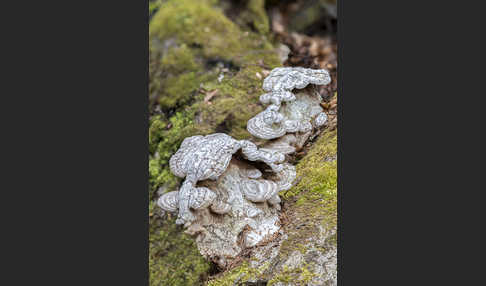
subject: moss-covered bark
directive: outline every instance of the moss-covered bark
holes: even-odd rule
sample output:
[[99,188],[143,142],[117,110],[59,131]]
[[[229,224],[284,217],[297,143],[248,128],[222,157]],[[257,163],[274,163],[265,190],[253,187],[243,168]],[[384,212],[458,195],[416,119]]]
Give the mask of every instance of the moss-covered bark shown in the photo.
[[[261,88],[264,72],[282,64],[268,36],[268,19],[263,9],[264,1],[251,1],[241,15],[247,17],[244,21],[228,18],[216,0],[158,0],[151,2],[151,18],[149,28],[149,84],[150,114],[149,126],[150,234],[150,285],[197,285],[202,282],[209,269],[209,264],[199,255],[192,238],[182,234],[182,229],[176,227],[173,221],[160,217],[155,206],[155,200],[160,193],[176,190],[181,180],[171,173],[168,166],[169,158],[178,148],[184,138],[192,135],[224,132],[238,139],[249,138],[250,134],[246,130],[246,121],[263,109],[257,98],[264,92]],[[251,21],[256,29],[239,23]]]
[[[228,11],[222,8],[230,1],[202,0],[151,0],[149,42],[150,53],[149,70],[150,75],[149,90],[150,105],[149,136],[150,230],[149,269],[151,285],[201,285],[207,276],[210,265],[200,255],[192,238],[188,237],[171,219],[161,218],[155,205],[155,200],[160,193],[176,190],[181,180],[171,173],[168,166],[169,158],[178,148],[184,138],[192,135],[224,132],[238,139],[252,137],[246,130],[246,121],[264,109],[257,99],[263,92],[261,86],[266,72],[282,64],[268,34],[268,20],[264,8],[264,0],[239,1],[244,4],[234,18],[228,15]],[[284,209],[289,221],[285,226],[287,237],[279,242],[279,253],[272,260],[254,267],[250,258],[239,266],[210,281],[209,285],[233,285],[237,282],[261,280],[268,281],[268,285],[293,281],[295,285],[304,285],[323,273],[316,273],[315,260],[336,246],[336,131],[325,131],[317,140],[309,152],[297,165],[299,183],[289,191],[281,194],[285,203]],[[302,257],[299,263],[289,263],[289,257]],[[320,234],[324,234],[324,241],[315,240]]]
[[203,281],[206,280],[210,266],[200,254],[195,245],[194,240],[183,233],[182,228],[175,224],[175,219],[160,220],[153,218],[150,225],[149,253],[150,285],[156,286],[179,285],[203,285]]
[[[241,28],[226,17],[221,9],[214,5],[216,1],[194,0],[164,1],[150,23],[150,94],[152,110],[162,111],[151,117],[149,130],[150,166],[150,177],[152,192],[163,184],[168,189],[173,189],[178,180],[168,171],[168,160],[185,137],[197,134],[208,134],[214,132],[224,132],[238,139],[251,137],[246,130],[246,121],[263,109],[257,98],[264,92],[261,88],[264,70],[281,65],[277,52],[265,35],[255,33]],[[209,99],[206,95],[210,93],[214,95]]]

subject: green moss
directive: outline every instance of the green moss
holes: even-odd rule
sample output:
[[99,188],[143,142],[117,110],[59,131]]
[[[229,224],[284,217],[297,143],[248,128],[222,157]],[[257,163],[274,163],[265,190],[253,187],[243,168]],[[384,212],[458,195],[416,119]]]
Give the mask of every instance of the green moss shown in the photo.
[[337,185],[337,163],[336,159],[337,149],[337,131],[323,133],[320,137],[313,145],[311,149],[308,153],[296,166],[297,172],[297,177],[301,179],[298,184],[288,192],[284,192],[283,194],[285,198],[289,198],[305,191],[310,193],[300,198],[304,199],[314,195],[322,197],[324,199],[334,195]]
[[210,266],[208,262],[201,257],[195,245],[193,238],[189,237],[181,231],[180,227],[176,226],[173,219],[164,220],[154,217],[150,218],[149,241],[149,277],[151,286],[159,286],[175,285],[180,286],[185,285],[189,286],[198,285],[202,285],[207,276]]
[[150,157],[149,162],[149,181],[151,186],[150,199],[158,187],[164,185],[168,191],[174,190],[180,180],[171,173],[168,165],[170,157],[176,152],[185,137],[193,135],[195,129],[192,118],[195,116],[192,112],[182,111],[175,114],[167,122],[160,116],[153,117],[151,120],[151,124],[149,130],[149,149],[155,150],[155,154]]
[[207,286],[230,286],[237,285],[234,283],[242,283],[247,281],[251,279],[255,280],[262,276],[265,270],[269,267],[268,263],[258,268],[254,268],[250,267],[248,262],[246,261],[240,265],[233,269],[225,273],[224,272],[224,276],[211,280],[207,283]]
[[256,77],[256,73],[261,72],[261,68],[254,66],[250,66],[243,69],[234,76],[224,80],[220,83],[216,82],[210,82],[203,85],[203,87],[209,90],[218,90],[217,97],[209,104],[202,102],[197,103],[194,107],[199,110],[202,123],[200,128],[210,131],[218,131],[227,133],[237,139],[249,138],[251,136],[246,129],[246,124],[249,119],[263,110],[263,106],[258,101],[259,96],[264,92],[261,88],[262,81]]
[[203,47],[203,54],[207,57],[219,57],[227,52],[227,50],[236,50],[241,51],[241,47],[239,47],[237,38],[238,28],[230,20],[225,17],[221,11],[210,5],[210,2],[203,0],[172,0],[162,4],[161,8],[154,16],[149,29],[150,37],[156,37],[162,41],[169,38],[174,37],[181,43],[185,43],[189,45],[198,45]]
[[162,59],[161,64],[163,68],[169,71],[173,74],[179,74],[185,72],[195,72],[201,70],[201,66],[196,63],[194,54],[192,50],[188,48],[186,44],[182,44],[182,45],[169,49],[166,55]]
[[149,119],[149,151],[150,153],[154,153],[158,143],[161,139],[164,130],[166,129],[168,122],[166,121],[159,115],[160,116],[155,116]]
[[[265,271],[270,267],[269,262],[258,268],[251,268],[246,260],[245,262],[233,269],[225,273],[221,276],[212,280],[208,281],[207,286],[223,286],[244,285],[243,283],[250,281],[261,280],[265,281]],[[278,282],[291,283],[289,282],[296,283],[292,285],[307,285],[318,274],[312,273],[308,264],[304,263],[302,267],[291,269],[284,267],[283,270],[269,280],[266,285],[270,286],[275,284]]]
[[[252,58],[254,54],[263,53],[272,48],[266,39],[257,34],[244,32],[236,24],[229,20],[219,8],[211,5],[212,1],[202,0],[173,0],[163,3],[159,11],[154,16],[149,28],[149,33],[151,41],[163,42],[169,39],[173,39],[179,44],[185,43],[187,46],[196,47],[201,56],[205,58],[214,58],[232,61],[239,65],[247,62]],[[258,20],[256,25],[259,30],[264,30],[268,31],[268,19],[265,14],[262,0],[252,0],[249,3],[248,9],[254,14],[259,16],[254,18]]]
[[154,95],[153,97],[158,99],[158,103],[162,109],[167,110],[178,106],[182,106],[192,100],[200,84],[208,79],[215,78],[214,74],[205,72],[202,64],[196,61],[196,56],[193,50],[188,48],[184,43],[182,45],[169,48],[163,56],[159,51],[152,51],[151,59],[152,64],[151,81],[149,87],[150,93]]
[[[221,276],[212,280],[208,281],[207,286],[223,286],[244,285],[243,283],[250,281],[261,280],[266,281],[265,272],[271,264],[267,263],[258,268],[251,268],[246,260],[240,265],[225,273]],[[292,285],[306,285],[317,275],[310,270],[310,265],[303,263],[302,267],[290,269],[286,266],[269,280],[266,285],[270,286],[280,282],[288,283],[292,282]]]
[[238,25],[242,29],[246,31],[250,31],[255,32],[260,35],[269,36],[270,28],[269,23],[269,19],[266,12],[265,7],[265,0],[252,0],[236,1],[220,0],[219,4],[234,23]]
[[177,105],[181,106],[188,102],[191,98],[192,93],[196,91],[201,81],[193,72],[189,72],[184,74],[177,77],[171,77],[167,79],[165,83],[164,96],[160,98],[159,103],[163,108],[169,108],[174,107]]
[[333,228],[337,222],[337,162],[336,158],[337,154],[337,130],[324,133],[320,137],[313,145],[309,152],[296,166],[297,172],[298,184],[288,191],[280,193],[284,199],[296,201],[295,208],[297,211],[301,210],[307,214],[314,217],[325,217],[322,222]]
[[152,186],[149,198],[152,200],[155,192],[158,187],[163,185],[167,190],[174,190],[177,186],[180,180],[180,179],[173,175],[168,168],[164,167],[163,166],[160,158],[150,158],[149,161],[149,181]]
[[268,33],[270,29],[269,26],[269,22],[266,11],[265,10],[265,0],[249,0],[247,6],[247,11],[249,12],[247,17],[251,20],[252,23],[255,28],[259,33],[264,34]]
[[[149,89],[151,101],[160,105],[163,110],[168,110],[182,106],[192,100],[201,83],[216,80],[220,70],[208,69],[208,63],[216,61],[225,61],[232,64],[237,69],[244,70],[248,67],[266,65],[269,69],[281,65],[278,56],[268,39],[257,34],[242,31],[239,26],[229,20],[219,8],[213,6],[214,1],[200,0],[170,0],[161,4],[149,26],[150,42],[150,61],[149,65],[150,78]],[[263,7],[263,1],[250,1],[248,5],[250,10],[261,16],[263,22],[268,22]]]
[[300,285],[303,286],[307,285],[313,278],[317,276],[317,274],[313,273],[309,270],[309,265],[305,264],[301,267],[290,269],[288,267],[284,267],[284,269],[270,280],[268,281],[267,286],[273,285],[279,282],[287,283],[291,283],[296,286]]
[[159,9],[162,2],[162,0],[149,0],[149,17],[152,17],[155,12]]
[[[287,203],[288,215],[293,218],[291,224],[285,228],[289,238],[282,243],[279,254],[281,260],[284,260],[295,251],[299,251],[303,254],[308,251],[308,247],[301,242],[307,241],[319,232],[319,225],[327,229],[335,229],[337,222],[337,163],[336,159],[337,145],[337,130],[332,131],[324,131],[313,145],[307,155],[296,165],[298,182],[293,188],[286,192],[282,192],[281,195]],[[336,244],[336,235],[332,235],[328,239],[327,243]],[[293,223],[300,226],[297,229]],[[327,252],[323,248],[321,252]]]

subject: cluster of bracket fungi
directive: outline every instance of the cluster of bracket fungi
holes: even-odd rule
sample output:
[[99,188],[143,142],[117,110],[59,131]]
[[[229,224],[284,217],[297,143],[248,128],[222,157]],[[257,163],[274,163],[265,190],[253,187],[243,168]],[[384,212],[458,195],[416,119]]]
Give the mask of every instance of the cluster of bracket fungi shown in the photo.
[[[282,106],[282,102],[292,102],[296,101],[296,96],[291,92],[295,88],[302,89],[309,84],[322,85],[329,84],[331,80],[328,72],[322,69],[316,70],[297,67],[293,68],[275,68],[264,81],[263,88],[267,92],[260,97],[260,101],[265,104],[271,103],[265,110],[248,121],[247,128],[250,133],[255,136],[264,139],[272,139],[281,137],[287,133],[301,132],[303,133],[311,131],[313,127],[309,119],[301,116],[289,114],[287,115],[280,112]],[[308,117],[314,117],[314,124],[321,127],[327,120],[327,116],[318,106],[313,114],[308,114]]]
[[186,232],[197,236],[196,242],[201,253],[222,267],[227,265],[228,260],[234,258],[245,248],[254,246],[279,230],[280,191],[290,189],[296,176],[295,167],[286,162],[286,154],[294,153],[297,147],[302,147],[313,131],[326,123],[327,117],[320,105],[320,98],[306,93],[295,95],[291,90],[305,88],[308,84],[323,85],[329,84],[331,80],[328,71],[321,69],[309,69],[297,67],[274,68],[264,81],[263,89],[267,92],[260,97],[262,104],[270,104],[265,110],[249,120],[247,124],[248,131],[256,137],[268,140],[260,146],[248,140],[237,140],[226,134],[218,133],[205,136],[199,135],[185,138],[177,152],[172,156],[169,163],[172,173],[184,179],[179,191],[167,192],[158,199],[157,203],[164,211],[178,213],[176,224],[182,224],[187,228]]

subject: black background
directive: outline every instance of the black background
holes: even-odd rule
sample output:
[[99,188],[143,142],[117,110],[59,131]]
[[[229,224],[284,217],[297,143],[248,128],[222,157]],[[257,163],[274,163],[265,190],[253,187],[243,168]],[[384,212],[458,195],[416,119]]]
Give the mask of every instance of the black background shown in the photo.
[[[86,1],[69,3],[60,1],[56,3],[20,3],[5,11],[13,17],[3,19],[5,31],[3,38],[3,77],[2,108],[3,173],[2,224],[2,279],[9,280],[1,285],[27,285],[27,279],[37,284],[60,285],[148,285],[148,97],[148,7],[145,1]],[[484,237],[478,233],[484,228],[484,201],[475,196],[484,193],[483,141],[484,127],[482,98],[484,93],[483,79],[484,57],[482,10],[462,2],[458,3],[406,1],[339,1],[338,8],[339,60],[338,153],[339,254],[338,285],[483,285],[482,279]]]

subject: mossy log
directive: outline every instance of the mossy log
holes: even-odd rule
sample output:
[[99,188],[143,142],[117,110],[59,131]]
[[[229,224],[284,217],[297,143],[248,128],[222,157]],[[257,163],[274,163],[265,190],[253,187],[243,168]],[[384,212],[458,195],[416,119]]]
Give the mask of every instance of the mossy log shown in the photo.
[[[157,0],[152,2],[149,29],[149,112],[149,213],[150,221],[149,236],[150,240],[149,261],[150,285],[236,285],[241,282],[263,279],[271,284],[282,283],[290,279],[297,281],[319,281],[314,277],[324,277],[314,265],[321,253],[333,253],[335,248],[336,174],[335,132],[321,134],[309,153],[297,165],[301,183],[282,195],[285,199],[285,214],[292,218],[286,226],[287,238],[280,237],[277,241],[279,249],[278,255],[252,261],[246,260],[238,266],[207,282],[211,266],[199,253],[192,238],[183,233],[182,228],[175,225],[173,218],[161,215],[159,209],[155,207],[155,199],[162,193],[177,190],[180,180],[169,171],[169,159],[179,147],[184,138],[195,135],[205,135],[216,132],[226,133],[236,139],[248,139],[252,137],[246,129],[246,122],[265,108],[259,101],[259,96],[264,93],[262,89],[263,78],[272,69],[282,65],[278,47],[270,35],[263,0],[238,1],[244,3],[236,16],[232,16],[225,7],[227,1],[203,0]],[[284,262],[296,252],[302,253],[302,262],[295,265]],[[316,235],[326,232],[325,241],[317,240]],[[265,248],[262,248],[258,255],[265,255]]]

